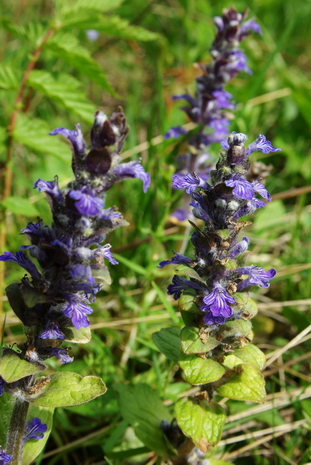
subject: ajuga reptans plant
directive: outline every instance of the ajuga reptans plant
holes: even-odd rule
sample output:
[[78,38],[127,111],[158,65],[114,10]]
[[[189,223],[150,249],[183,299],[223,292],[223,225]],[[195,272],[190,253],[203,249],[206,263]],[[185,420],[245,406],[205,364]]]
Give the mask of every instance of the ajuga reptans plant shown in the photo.
[[184,398],[176,403],[176,416],[178,424],[184,433],[204,452],[220,440],[221,428],[225,420],[224,410],[215,400],[215,393],[232,399],[262,402],[265,397],[264,380],[260,372],[265,362],[264,354],[251,342],[253,329],[249,320],[256,315],[256,303],[248,296],[251,285],[267,289],[276,272],[273,268],[267,271],[255,265],[246,263],[249,241],[247,237],[238,238],[242,228],[252,223],[240,219],[251,214],[271,200],[270,195],[259,179],[249,183],[247,177],[250,166],[249,155],[258,150],[266,153],[279,151],[262,135],[245,148],[246,136],[240,133],[232,133],[222,145],[218,162],[210,174],[209,183],[195,173],[189,176],[188,185],[183,186],[191,193],[194,217],[201,221],[197,224],[190,221],[194,229],[190,241],[195,250],[191,256],[176,253],[172,259],[160,263],[160,268],[170,264],[177,265],[176,273],[167,291],[177,300],[185,326],[182,330],[176,329],[173,340],[172,328],[156,333],[154,339],[159,348],[180,366],[186,381],[201,388],[201,392],[196,397]]
[[[5,252],[0,256],[0,260],[16,262],[27,272],[20,282],[9,285],[6,291],[10,305],[25,327],[26,342],[17,345],[18,351],[5,347],[0,361],[0,395],[5,392],[14,396],[16,400],[8,433],[5,451],[1,450],[3,464],[10,459],[12,464],[18,464],[26,438],[39,439],[47,428],[36,415],[26,423],[29,404],[52,409],[57,406],[69,406],[86,402],[106,391],[104,384],[98,377],[83,378],[75,373],[61,372],[51,376],[35,378],[46,368],[43,362],[50,357],[58,357],[64,364],[73,361],[68,348],[61,347],[63,342],[86,343],[90,338],[90,323],[88,317],[92,312],[91,304],[102,287],[103,282],[109,283],[109,273],[106,265],[107,261],[114,265],[118,263],[113,257],[110,244],[104,242],[107,233],[127,223],[116,207],[105,208],[106,192],[117,182],[127,178],[141,178],[145,193],[150,183],[150,176],[145,171],[138,160],[122,163],[120,155],[128,129],[123,111],[119,109],[109,118],[102,112],[97,112],[91,132],[91,147],[87,149],[79,124],[74,130],[62,128],[55,129],[50,135],[60,134],[69,139],[72,149],[72,165],[74,180],[60,190],[57,177],[52,181],[37,180],[33,186],[47,195],[53,218],[51,226],[44,224],[39,218],[36,223],[30,222],[21,232],[30,240],[30,245],[22,246],[19,252]],[[53,394],[55,389],[62,393],[57,400]]]
[[[187,187],[188,194],[197,186],[196,179],[189,187],[189,178],[188,173],[196,172],[204,180],[208,180],[214,160],[209,151],[209,146],[214,143],[219,143],[225,139],[228,133],[228,128],[233,117],[233,111],[236,107],[232,94],[225,90],[225,86],[238,74],[243,71],[251,75],[251,69],[247,66],[245,53],[240,47],[241,42],[253,31],[261,34],[260,26],[252,19],[246,20],[248,12],[240,13],[232,7],[224,10],[222,16],[213,18],[217,29],[216,36],[210,48],[212,60],[208,65],[198,65],[202,74],[196,78],[196,95],[185,94],[174,96],[174,100],[183,99],[189,104],[181,108],[187,115],[191,122],[195,124],[195,130],[189,133],[182,127],[173,127],[165,134],[166,138],[176,138],[183,134],[186,138],[188,149],[178,157],[177,172],[173,177],[173,188],[180,189]],[[180,209],[173,213],[181,221],[189,215],[186,210]]]

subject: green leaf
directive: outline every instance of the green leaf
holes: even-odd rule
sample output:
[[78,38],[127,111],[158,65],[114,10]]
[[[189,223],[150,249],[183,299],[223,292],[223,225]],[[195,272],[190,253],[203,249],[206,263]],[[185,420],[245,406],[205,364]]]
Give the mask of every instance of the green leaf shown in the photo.
[[46,424],[48,429],[44,434],[43,438],[39,440],[30,440],[26,442],[24,448],[21,463],[21,465],[28,465],[34,461],[37,456],[38,456],[45,446],[50,434],[52,428],[54,408],[44,408],[33,405],[30,406],[27,417],[27,421],[31,420],[31,419],[36,417],[41,419],[42,423]]
[[99,377],[91,376],[83,377],[75,373],[69,372],[58,372],[50,376],[50,382],[41,390],[39,394],[35,394],[26,398],[27,401],[33,404],[44,407],[68,407],[85,403],[105,393],[107,389],[103,381]]
[[92,270],[92,274],[96,281],[103,282],[109,285],[112,283],[112,282],[108,267],[106,266],[101,266],[101,268],[97,270]]
[[147,30],[141,27],[135,26],[130,25],[127,20],[124,19],[117,16],[104,16],[106,17],[101,17],[98,21],[93,23],[92,28],[102,33],[118,37],[120,38],[133,40],[138,41],[149,41],[158,40],[161,36],[153,32]]
[[154,281],[152,281],[152,285],[165,308],[170,315],[172,319],[175,323],[179,323],[179,318],[177,317],[175,308],[173,307],[168,299],[166,294],[164,294],[164,293]]
[[45,44],[45,47],[74,68],[79,70],[83,74],[89,77],[93,81],[100,85],[106,91],[115,96],[116,96],[116,93],[108,82],[106,77],[102,70],[101,66],[92,58],[87,49],[80,45],[78,41],[74,35],[67,33],[59,33],[55,34],[51,40]]
[[252,334],[252,325],[250,321],[246,321],[241,319],[237,319],[232,321],[227,322],[221,326],[218,332],[222,337],[224,339],[230,337],[240,337],[242,336],[246,338],[251,338]]
[[2,201],[1,204],[4,207],[9,211],[15,215],[22,215],[28,217],[40,216],[37,210],[33,204],[30,200],[22,197],[12,196],[11,196]]
[[86,97],[84,93],[80,88],[81,86],[80,82],[71,76],[67,75],[59,75],[56,80],[50,73],[45,71],[33,70],[27,80],[27,84],[31,87],[41,92],[49,98],[59,103],[70,111],[76,114],[87,122],[92,123],[94,118],[95,106]]
[[192,312],[197,314],[201,313],[199,307],[195,304],[194,300],[196,296],[193,294],[184,293],[179,299],[178,302],[178,308],[181,310]]
[[241,348],[237,349],[233,351],[233,355],[234,355],[246,363],[253,366],[253,367],[258,369],[261,370],[264,368],[266,360],[264,353],[256,346],[252,344],[247,344],[247,345]]
[[68,16],[69,17],[76,17],[77,13],[82,13],[85,15],[88,13],[93,13],[94,9],[96,11],[104,12],[109,11],[116,8],[122,4],[124,0],[56,0],[56,5],[59,12],[62,15],[61,18]]
[[123,418],[129,422],[134,428],[136,436],[151,450],[163,457],[168,457],[169,451],[161,426],[162,419],[171,422],[171,417],[166,407],[164,407],[160,398],[157,392],[149,386],[145,384],[139,384],[135,386],[117,384],[113,386],[119,395],[119,402],[120,408]]
[[90,326],[89,326],[85,328],[80,328],[79,330],[75,329],[75,327],[66,328],[62,329],[65,335],[65,340],[72,343],[82,344],[86,344],[90,341],[92,336]]
[[206,284],[206,283],[199,275],[195,270],[185,265],[179,265],[175,270],[178,274],[183,275],[188,277],[193,278],[198,281],[204,284]]
[[182,355],[178,362],[184,373],[185,380],[189,383],[193,385],[200,385],[216,381],[222,377],[226,371],[224,367],[217,362],[211,359],[205,359],[200,357],[196,355]]
[[250,319],[257,315],[258,311],[257,303],[252,299],[250,298],[248,293],[237,293],[233,295],[238,305],[236,306],[235,307],[235,312],[242,312],[242,314],[241,314],[243,318]]
[[202,451],[206,453],[209,449],[220,441],[222,432],[222,428],[226,420],[226,416],[222,407],[215,402],[209,402],[205,400],[191,399],[186,399],[184,398],[177,401],[175,408],[177,422],[185,435],[191,438],[195,445]]
[[218,394],[231,399],[240,400],[251,401],[260,403],[265,401],[266,394],[265,391],[265,382],[261,373],[255,368],[249,365],[243,365],[242,367],[238,367],[226,384],[224,384],[217,389]]
[[30,375],[32,375],[41,372],[46,369],[46,366],[38,362],[29,362],[23,359],[21,359],[17,353],[10,349],[4,349],[3,355],[0,359],[0,375],[7,383],[11,383]]
[[177,363],[180,358],[182,354],[180,347],[180,328],[174,327],[170,327],[168,328],[164,328],[157,332],[152,335],[154,343],[161,352],[170,360]]
[[28,118],[19,112],[13,134],[13,138],[20,143],[34,150],[45,154],[49,154],[63,161],[67,164],[70,164],[71,160],[71,151],[69,145],[62,142],[57,138],[53,138],[48,134],[53,129],[41,120],[33,118]]
[[33,22],[28,22],[26,26],[21,26],[16,24],[12,21],[6,17],[2,16],[1,19],[1,26],[10,32],[15,36],[22,40],[30,43],[35,46],[38,46],[43,38],[47,32],[47,30],[43,23],[39,21]]
[[9,394],[5,392],[0,396],[0,419],[1,417],[0,426],[0,445],[4,445],[6,443],[7,435],[10,423],[10,420],[14,406],[14,401],[12,401],[12,395]]
[[9,89],[13,90],[17,90],[19,87],[19,81],[16,74],[16,69],[12,69],[14,68],[8,65],[2,64],[0,66],[0,88],[3,89],[9,90]]
[[184,354],[196,354],[205,353],[211,350],[219,345],[221,342],[214,338],[209,336],[208,333],[203,333],[200,338],[200,333],[198,328],[193,326],[187,326],[182,329],[180,337],[181,337],[181,348]]

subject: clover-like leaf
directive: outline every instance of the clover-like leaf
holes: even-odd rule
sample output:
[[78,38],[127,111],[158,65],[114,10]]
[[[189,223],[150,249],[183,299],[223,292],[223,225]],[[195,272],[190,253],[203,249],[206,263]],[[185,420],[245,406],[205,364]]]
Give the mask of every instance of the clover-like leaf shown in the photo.
[[85,403],[105,393],[107,389],[104,383],[100,378],[93,376],[83,377],[75,373],[69,372],[58,372],[50,376],[50,382],[37,394],[30,395],[25,399],[29,402],[36,405],[44,407],[68,407]]
[[237,349],[233,351],[233,354],[244,362],[260,370],[262,370],[264,367],[266,359],[264,353],[256,346],[252,344],[247,344],[247,345],[241,348]]
[[191,438],[195,445],[204,452],[206,452],[213,446],[217,444],[220,440],[222,432],[222,428],[226,420],[226,416],[222,407],[215,402],[209,402],[206,400],[200,400],[191,398],[187,399],[184,398],[177,401],[175,408],[176,417],[178,424],[186,436]]
[[246,364],[236,368],[227,382],[219,387],[216,391],[222,396],[237,400],[251,401],[260,403],[265,401],[266,394],[265,389],[265,382],[263,376],[257,369],[252,366]]
[[182,329],[180,337],[181,337],[181,349],[184,354],[194,354],[205,353],[211,350],[219,345],[221,343],[215,338],[211,337],[205,332],[200,338],[199,329],[193,326],[187,326]]
[[248,338],[250,339],[252,335],[252,325],[250,321],[248,321],[240,319],[235,319],[235,320],[224,323],[226,324],[221,325],[219,329],[218,334],[222,336],[223,339],[234,336],[235,337],[242,337]]
[[193,385],[200,385],[216,381],[220,379],[225,373],[225,369],[222,365],[215,361],[211,359],[205,359],[200,357],[196,355],[182,355],[178,361],[179,366],[181,367],[184,372],[184,376],[186,381]]
[[7,383],[11,383],[30,375],[32,375],[41,372],[46,369],[46,365],[34,361],[30,362],[24,359],[17,353],[11,349],[6,349],[3,351],[3,355],[0,359],[0,375]]
[[157,332],[153,334],[153,340],[155,344],[162,353],[170,360],[176,363],[181,356],[180,341],[180,328],[174,327],[170,327],[168,328],[164,328]]
[[191,293],[185,293],[179,298],[178,303],[178,307],[180,310],[187,311],[195,313],[201,313],[199,307],[195,304],[194,299],[195,299],[195,295]]

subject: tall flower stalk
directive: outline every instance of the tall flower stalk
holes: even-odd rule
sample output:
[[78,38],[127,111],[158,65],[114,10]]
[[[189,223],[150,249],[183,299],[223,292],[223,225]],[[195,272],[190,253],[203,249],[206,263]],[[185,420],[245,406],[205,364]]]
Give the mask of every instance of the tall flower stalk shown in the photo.
[[247,264],[249,240],[246,236],[239,238],[239,233],[251,222],[240,219],[266,205],[272,198],[258,178],[252,182],[247,180],[250,164],[250,155],[257,150],[266,153],[280,151],[261,135],[245,148],[246,136],[240,133],[232,133],[222,145],[220,156],[215,168],[211,170],[209,182],[205,181],[196,173],[188,176],[184,187],[191,195],[192,213],[200,222],[190,222],[194,229],[190,241],[194,249],[190,257],[176,252],[173,258],[160,263],[159,268],[172,264],[177,266],[172,282],[168,287],[168,293],[177,300],[185,326],[173,343],[171,329],[163,330],[155,335],[154,341],[170,359],[178,363],[186,381],[201,388],[201,392],[194,398],[184,398],[176,403],[177,421],[184,434],[204,453],[220,440],[222,426],[225,421],[224,409],[215,400],[215,393],[234,399],[261,402],[265,399],[264,380],[260,372],[265,362],[264,354],[251,341],[253,336],[250,320],[257,312],[256,304],[249,296],[248,290],[253,286],[268,288],[276,272],[273,268],[267,271],[253,264]]
[[[173,178],[173,187],[177,189],[183,188],[188,181],[188,173],[196,172],[204,180],[208,180],[214,160],[209,152],[209,146],[214,143],[219,143],[225,139],[228,134],[228,128],[233,117],[233,111],[236,106],[233,100],[233,95],[225,89],[226,85],[238,74],[242,71],[251,74],[251,69],[247,66],[245,53],[240,47],[241,43],[252,31],[261,34],[260,26],[252,19],[246,20],[248,12],[240,13],[232,7],[224,10],[222,16],[213,18],[217,31],[215,38],[210,48],[211,63],[198,66],[202,74],[196,78],[196,90],[195,95],[185,94],[174,96],[173,100],[185,100],[188,105],[181,108],[196,128],[190,135],[183,127],[173,127],[165,134],[165,138],[176,138],[182,135],[186,136],[188,148],[187,153],[179,156],[177,172]],[[188,214],[181,210],[174,213],[177,218],[183,220]]]
[[[39,219],[36,223],[30,222],[21,232],[30,240],[30,245],[21,246],[22,252],[5,252],[0,256],[0,260],[15,262],[27,272],[20,282],[9,285],[6,291],[10,305],[25,327],[26,342],[18,345],[19,353],[7,348],[3,350],[0,367],[0,394],[6,392],[15,397],[16,401],[8,434],[6,453],[12,457],[12,464],[19,464],[26,436],[37,429],[39,419],[32,419],[28,428],[26,423],[29,403],[53,408],[62,404],[51,398],[43,403],[40,396],[49,397],[49,386],[58,382],[58,389],[64,388],[65,379],[48,377],[36,378],[36,373],[42,372],[46,367],[42,362],[51,357],[58,357],[64,364],[74,360],[69,354],[70,349],[62,347],[63,342],[84,343],[90,341],[89,316],[92,312],[91,306],[105,281],[110,282],[107,261],[114,265],[118,263],[113,257],[110,244],[105,242],[106,234],[118,227],[127,224],[116,207],[105,208],[106,193],[115,183],[127,178],[141,178],[145,193],[150,183],[150,178],[141,165],[139,160],[123,163],[120,155],[128,129],[123,111],[119,109],[109,118],[102,112],[97,112],[91,132],[91,147],[87,148],[79,125],[73,130],[58,127],[50,135],[60,134],[69,139],[72,149],[72,165],[74,180],[61,190],[56,176],[53,181],[36,180],[34,187],[46,193],[54,220],[51,225],[46,225]],[[93,395],[91,385],[85,387],[90,391],[85,399],[66,400],[65,405],[85,402],[105,392],[101,379],[97,386],[97,394]],[[21,374],[12,377],[9,361],[19,367]],[[68,389],[82,381],[75,376]],[[1,452],[6,461],[5,453]]]

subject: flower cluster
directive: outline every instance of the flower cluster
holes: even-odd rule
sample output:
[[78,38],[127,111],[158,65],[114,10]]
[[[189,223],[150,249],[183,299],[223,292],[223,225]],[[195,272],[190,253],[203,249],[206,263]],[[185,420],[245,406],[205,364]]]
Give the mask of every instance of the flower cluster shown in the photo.
[[[199,66],[202,73],[196,80],[196,93],[194,97],[188,94],[174,96],[173,100],[183,99],[189,104],[181,108],[192,122],[200,126],[188,140],[189,152],[180,158],[179,174],[173,177],[173,187],[178,189],[186,182],[188,186],[187,193],[192,193],[196,187],[205,187],[199,183],[199,179],[188,174],[194,171],[200,175],[202,184],[208,179],[211,166],[211,158],[208,152],[208,146],[213,143],[221,142],[228,134],[229,121],[232,117],[230,112],[235,109],[235,105],[232,101],[232,95],[225,90],[224,86],[241,71],[252,73],[246,63],[246,57],[244,53],[239,47],[243,39],[249,35],[251,31],[261,34],[260,26],[252,19],[245,21],[247,10],[242,15],[232,7],[223,11],[222,17],[215,17],[214,22],[217,28],[216,37],[210,49],[212,60],[210,64]],[[186,135],[187,131],[181,127],[173,127],[165,134],[165,138],[176,138],[180,135]],[[174,215],[181,219],[182,211]]]
[[[51,226],[45,225],[40,219],[35,223],[31,222],[21,232],[30,240],[30,245],[22,246],[23,250],[15,253],[5,252],[0,256],[0,260],[17,262],[27,273],[21,282],[10,285],[7,289],[8,299],[15,313],[27,328],[27,343],[21,347],[23,354],[31,360],[39,361],[51,356],[56,356],[64,363],[72,361],[66,350],[59,347],[63,340],[75,340],[78,331],[89,326],[88,314],[92,313],[91,303],[102,286],[101,282],[108,274],[105,259],[114,265],[118,263],[113,257],[110,244],[102,244],[107,233],[119,226],[128,224],[115,207],[105,208],[106,192],[117,182],[127,178],[141,178],[145,192],[150,185],[150,175],[146,173],[138,160],[122,164],[120,154],[128,129],[124,113],[119,109],[109,118],[102,112],[95,113],[95,121],[91,131],[91,147],[87,149],[79,124],[74,131],[63,128],[55,129],[50,135],[61,134],[70,140],[73,155],[72,166],[75,179],[62,189],[59,187],[57,177],[52,181],[37,180],[33,186],[46,194],[53,214],[53,222]],[[0,392],[4,389],[0,378]],[[36,259],[38,266],[31,259]]]
[[186,291],[195,294],[194,301],[199,309],[201,324],[210,325],[215,328],[230,320],[246,317],[239,303],[238,295],[253,285],[265,288],[269,287],[269,282],[276,274],[275,270],[271,269],[267,272],[255,265],[245,266],[244,261],[249,243],[247,236],[238,241],[238,232],[249,223],[240,221],[239,218],[252,213],[257,209],[266,206],[265,202],[256,196],[260,195],[266,201],[271,201],[270,195],[264,186],[258,179],[250,183],[246,178],[250,164],[249,157],[254,151],[260,150],[265,153],[279,151],[262,134],[245,149],[244,144],[247,138],[244,134],[232,133],[223,145],[218,162],[215,169],[211,171],[210,183],[206,182],[195,173],[187,176],[179,187],[184,189],[191,194],[192,198],[193,215],[204,223],[203,230],[195,225],[195,231],[190,239],[195,249],[195,257],[192,259],[181,254],[176,254],[172,259],[159,263],[161,268],[169,264],[182,265],[177,268],[190,279],[183,278],[176,274],[173,278],[173,282],[168,287],[168,294],[173,295],[176,300]]

